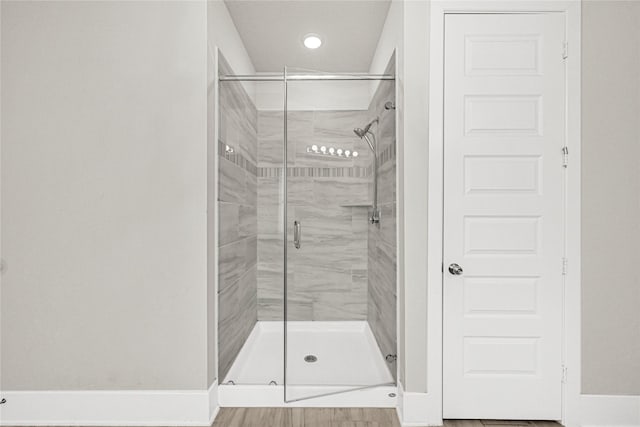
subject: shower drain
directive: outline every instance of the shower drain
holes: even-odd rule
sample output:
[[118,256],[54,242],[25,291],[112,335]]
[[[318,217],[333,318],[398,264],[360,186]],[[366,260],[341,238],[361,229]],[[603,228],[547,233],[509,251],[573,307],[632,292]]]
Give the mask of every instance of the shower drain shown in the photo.
[[314,355],[307,355],[304,357],[304,361],[308,363],[312,363],[317,361],[317,357]]

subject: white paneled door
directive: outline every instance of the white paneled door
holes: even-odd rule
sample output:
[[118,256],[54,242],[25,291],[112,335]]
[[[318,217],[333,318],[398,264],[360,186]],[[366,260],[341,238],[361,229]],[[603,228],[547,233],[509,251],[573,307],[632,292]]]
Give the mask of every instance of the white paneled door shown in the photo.
[[564,243],[563,232],[563,149],[565,142],[565,23],[562,13],[535,14],[447,14],[445,22],[444,188],[444,329],[443,414],[445,418],[534,419],[560,420],[561,415],[562,345]]

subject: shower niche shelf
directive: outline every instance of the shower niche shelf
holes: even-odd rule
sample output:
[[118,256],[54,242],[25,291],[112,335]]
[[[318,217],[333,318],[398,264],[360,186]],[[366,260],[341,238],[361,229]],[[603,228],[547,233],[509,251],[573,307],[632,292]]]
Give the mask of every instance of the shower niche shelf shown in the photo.
[[364,203],[350,203],[340,204],[340,207],[346,207],[344,208],[350,207],[354,207],[371,208],[374,206],[370,203],[362,202]]

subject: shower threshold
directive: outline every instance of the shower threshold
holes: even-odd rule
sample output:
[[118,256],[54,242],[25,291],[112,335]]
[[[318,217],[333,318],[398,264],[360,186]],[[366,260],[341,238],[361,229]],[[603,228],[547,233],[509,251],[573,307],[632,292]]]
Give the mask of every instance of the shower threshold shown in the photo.
[[219,388],[219,401],[221,406],[270,407],[296,406],[303,407],[395,407],[397,389],[392,376],[367,322],[361,321],[327,322],[320,321],[308,322],[301,321],[287,322],[287,396],[288,404],[284,400],[283,372],[284,366],[283,321],[258,321]]

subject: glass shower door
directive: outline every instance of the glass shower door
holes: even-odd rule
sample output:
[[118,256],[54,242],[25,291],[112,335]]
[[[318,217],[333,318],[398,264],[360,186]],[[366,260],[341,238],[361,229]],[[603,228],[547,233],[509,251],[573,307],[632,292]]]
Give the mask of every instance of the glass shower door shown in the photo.
[[[378,290],[369,287],[372,274],[386,274],[395,285],[395,253],[387,255],[393,258],[393,270],[383,272],[369,266],[380,256],[379,248],[370,238],[381,232],[380,224],[369,224],[373,206],[373,171],[374,153],[363,138],[357,135],[354,129],[366,127],[379,113],[377,106],[372,103],[372,82],[367,80],[333,81],[314,80],[302,81],[293,79],[286,83],[285,112],[285,150],[287,159],[286,200],[286,233],[285,254],[286,266],[285,301],[285,400],[289,402],[395,383],[395,292],[370,295]],[[385,225],[395,237],[395,208]],[[393,309],[381,314],[380,300],[385,299]],[[371,141],[380,136],[377,121],[371,128]],[[388,328],[378,327],[384,315]]]
[[[284,194],[283,111],[283,82],[279,80],[269,81],[236,78],[221,53],[219,59],[221,79],[219,84],[218,185],[218,307],[218,372],[220,384],[226,386],[257,386],[270,387],[271,383],[283,387],[283,329],[284,291],[282,286],[284,270]],[[255,102],[255,94],[279,94],[267,108]],[[278,390],[268,388],[273,394]]]

